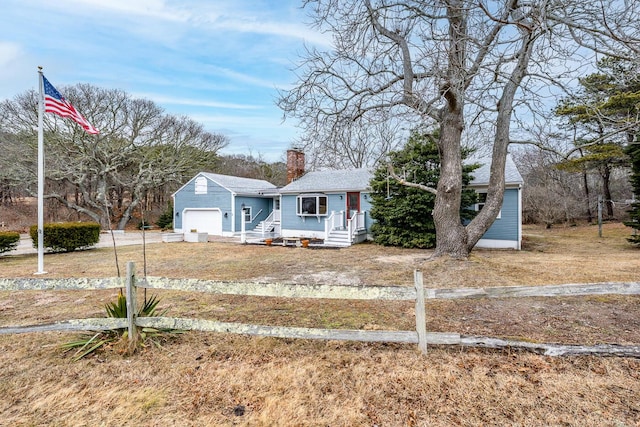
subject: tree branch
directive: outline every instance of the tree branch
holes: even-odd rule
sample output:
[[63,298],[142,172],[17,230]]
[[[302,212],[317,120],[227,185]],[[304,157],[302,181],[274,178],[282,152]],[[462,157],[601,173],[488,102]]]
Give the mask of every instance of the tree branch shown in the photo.
[[419,183],[415,183],[405,180],[407,179],[402,178],[396,174],[392,164],[388,163],[388,169],[389,175],[397,181],[402,185],[409,187],[417,188],[431,193],[437,196],[437,190],[431,187]]

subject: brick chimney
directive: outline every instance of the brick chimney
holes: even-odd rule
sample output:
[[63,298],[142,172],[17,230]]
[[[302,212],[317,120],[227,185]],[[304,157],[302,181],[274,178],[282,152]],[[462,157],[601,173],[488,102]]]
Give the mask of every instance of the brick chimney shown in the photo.
[[287,184],[291,183],[301,177],[305,172],[305,154],[299,149],[294,148],[287,150]]

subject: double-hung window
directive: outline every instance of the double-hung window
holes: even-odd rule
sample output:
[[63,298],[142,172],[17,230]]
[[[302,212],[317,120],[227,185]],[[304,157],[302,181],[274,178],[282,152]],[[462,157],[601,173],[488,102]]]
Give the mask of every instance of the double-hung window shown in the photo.
[[201,176],[195,179],[195,194],[207,194],[207,178]]
[[243,207],[244,221],[248,223],[252,222],[252,210],[250,206]]

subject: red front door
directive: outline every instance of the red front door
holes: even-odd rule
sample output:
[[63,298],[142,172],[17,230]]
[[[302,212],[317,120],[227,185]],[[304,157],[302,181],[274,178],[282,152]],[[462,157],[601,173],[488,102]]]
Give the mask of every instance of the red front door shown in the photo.
[[347,200],[347,204],[346,208],[347,212],[347,219],[351,218],[353,212],[359,212],[360,208],[360,192],[348,192],[346,196]]

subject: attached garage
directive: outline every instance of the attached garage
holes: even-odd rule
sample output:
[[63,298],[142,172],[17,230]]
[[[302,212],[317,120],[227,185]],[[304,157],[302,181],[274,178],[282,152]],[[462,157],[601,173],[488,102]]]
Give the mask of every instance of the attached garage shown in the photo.
[[173,194],[174,207],[173,222],[174,233],[189,233],[193,230],[211,235],[229,237],[240,231],[242,221],[251,216],[247,229],[255,228],[262,220],[266,219],[272,209],[271,205],[276,194],[277,187],[268,181],[200,172]]
[[220,209],[209,209],[197,208],[195,209],[184,209],[182,219],[184,232],[188,232],[192,230],[197,230],[198,233],[207,233],[210,235],[222,236],[222,214]]

